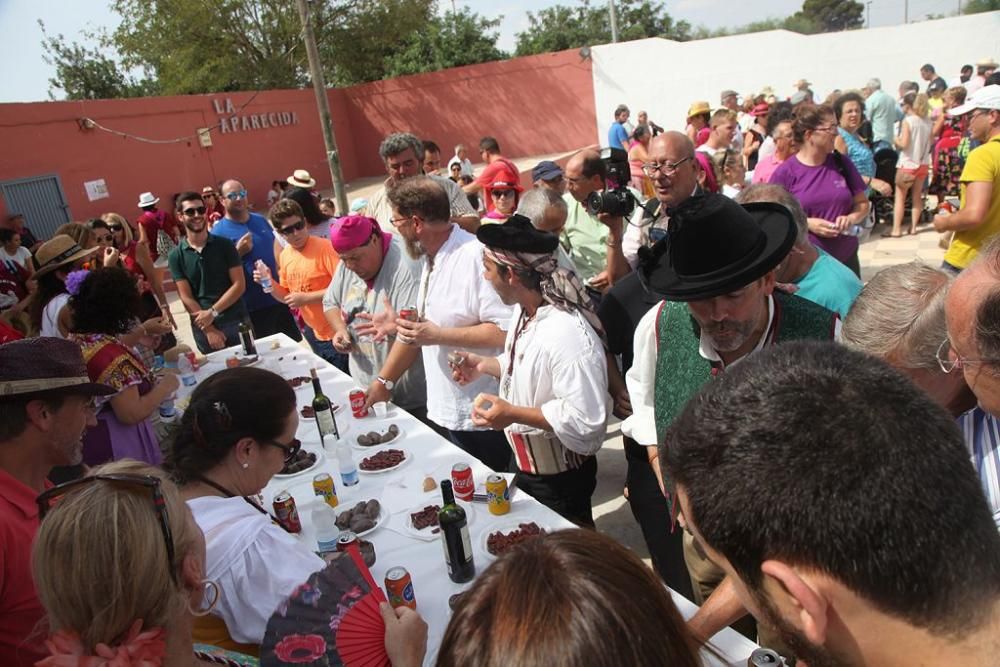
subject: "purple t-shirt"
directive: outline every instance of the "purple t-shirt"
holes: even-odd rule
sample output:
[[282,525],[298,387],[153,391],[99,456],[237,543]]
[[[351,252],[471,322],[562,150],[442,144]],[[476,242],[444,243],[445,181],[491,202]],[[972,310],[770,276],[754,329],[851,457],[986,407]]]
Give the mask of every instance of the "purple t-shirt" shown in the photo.
[[[865,185],[857,169],[846,155],[841,155],[843,170],[839,169],[835,158],[832,152],[821,166],[806,166],[795,156],[788,158],[776,169],[769,182],[783,186],[798,199],[808,217],[820,218],[832,222],[839,216],[847,215],[854,209],[853,200],[856,194],[865,191]],[[841,235],[830,238],[819,237],[810,233],[810,240],[843,263],[849,260],[856,252],[858,245],[858,237]]]

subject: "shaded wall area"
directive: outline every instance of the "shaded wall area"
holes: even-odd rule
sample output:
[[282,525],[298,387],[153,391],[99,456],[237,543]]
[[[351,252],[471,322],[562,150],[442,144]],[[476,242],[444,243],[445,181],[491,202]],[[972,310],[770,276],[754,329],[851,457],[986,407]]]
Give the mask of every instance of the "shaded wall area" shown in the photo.
[[[59,176],[71,218],[77,220],[116,210],[133,219],[139,212],[136,205],[140,192],[153,191],[165,204],[174,193],[191,188],[198,189],[234,176],[243,180],[258,211],[265,208],[270,181],[286,177],[296,168],[308,169],[317,179],[317,189],[332,188],[312,90],[278,90],[122,100],[0,104],[0,183],[50,174]],[[512,157],[568,151],[591,142],[596,130],[591,64],[574,50],[459,68],[328,91],[345,178],[349,181],[383,173],[377,147],[386,133],[405,130],[440,144],[445,161],[456,143],[466,143],[475,162],[479,137],[489,133],[497,138],[505,154]],[[91,201],[84,184],[103,178],[109,197]],[[130,137],[80,126],[83,117]],[[211,146],[203,147],[196,132],[210,127]],[[14,212],[2,201],[0,213]]]

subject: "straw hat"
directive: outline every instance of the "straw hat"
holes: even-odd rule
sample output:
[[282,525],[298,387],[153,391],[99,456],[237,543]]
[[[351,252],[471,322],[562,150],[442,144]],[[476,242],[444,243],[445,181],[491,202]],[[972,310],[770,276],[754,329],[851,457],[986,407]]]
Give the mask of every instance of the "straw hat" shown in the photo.
[[41,245],[35,254],[34,260],[37,268],[35,276],[40,276],[93,254],[100,248],[96,247],[86,250],[82,249],[69,235],[59,234]]
[[687,114],[687,119],[704,113],[711,113],[711,109],[710,104],[706,101],[695,101],[689,108]]
[[287,183],[292,186],[308,189],[314,187],[316,183],[315,179],[310,174],[307,170],[298,169],[293,172],[292,176],[287,178]]
[[74,342],[54,337],[34,337],[0,345],[0,396],[16,396],[58,391],[91,396],[105,396],[113,394],[117,391],[105,384],[91,382],[80,346]]

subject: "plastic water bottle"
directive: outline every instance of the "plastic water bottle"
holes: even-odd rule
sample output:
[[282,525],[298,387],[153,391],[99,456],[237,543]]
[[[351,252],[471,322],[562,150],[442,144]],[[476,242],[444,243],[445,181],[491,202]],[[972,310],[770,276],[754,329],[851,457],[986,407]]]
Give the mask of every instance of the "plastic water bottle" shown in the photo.
[[334,510],[324,502],[320,502],[311,510],[311,518],[313,526],[315,527],[318,550],[320,554],[333,552],[336,551],[338,537],[340,532],[336,525],[336,514]]
[[260,285],[264,293],[271,293],[273,288],[272,285],[272,276],[269,268],[262,260],[258,259],[255,264],[255,267],[261,276]]
[[159,413],[162,419],[169,422],[174,419],[176,415],[175,400],[175,394],[171,394],[165,399],[161,403],[159,407]]
[[197,380],[190,360],[185,354],[181,354],[178,358],[177,366],[180,374],[181,383],[185,386],[194,386],[197,382]]
[[863,232],[865,228],[862,224],[854,224],[845,231],[842,235],[848,236],[859,237]]
[[337,459],[343,486],[352,486],[359,483],[359,475],[357,467],[353,459],[349,443],[346,439],[340,439],[337,443],[336,447]]

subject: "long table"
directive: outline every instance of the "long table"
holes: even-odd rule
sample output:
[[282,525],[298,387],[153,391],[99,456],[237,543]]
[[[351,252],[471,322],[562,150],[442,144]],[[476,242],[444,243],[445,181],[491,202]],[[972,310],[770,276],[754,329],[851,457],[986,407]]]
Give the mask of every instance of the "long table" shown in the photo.
[[[275,476],[263,492],[266,507],[271,507],[275,496],[284,490],[293,495],[303,527],[297,539],[310,548],[317,549],[316,534],[310,517],[312,509],[321,501],[313,492],[312,477],[321,472],[329,473],[334,480],[339,501],[338,512],[363,500],[379,499],[384,514],[377,528],[363,538],[372,542],[376,550],[376,562],[371,570],[376,581],[383,582],[386,572],[394,566],[403,566],[411,573],[418,610],[428,624],[428,650],[424,665],[433,665],[451,613],[448,599],[472,584],[455,584],[448,578],[440,536],[418,537],[408,526],[408,514],[431,504],[441,504],[440,488],[424,493],[423,482],[429,476],[438,481],[450,478],[452,465],[461,462],[471,465],[477,486],[484,482],[491,469],[452,444],[405,411],[391,403],[384,419],[371,415],[357,420],[352,414],[347,394],[358,386],[355,381],[282,333],[255,341],[260,359],[257,365],[288,378],[310,375],[310,369],[316,368],[324,393],[337,407],[335,416],[341,437],[351,442],[355,463],[379,450],[391,448],[404,450],[408,460],[396,470],[374,474],[360,473],[360,483],[350,487],[342,486],[334,451],[325,451],[314,420],[301,418],[296,435],[305,449],[318,455],[317,466],[294,476]],[[477,574],[482,571],[495,559],[486,551],[485,538],[491,531],[512,529],[522,522],[533,522],[549,531],[575,527],[571,523],[524,493],[515,493],[508,515],[492,516],[484,503],[465,503]],[[756,645],[728,628],[713,637],[702,653],[705,666],[743,666]],[[396,424],[402,433],[392,443],[362,449],[355,447],[357,435],[371,431],[384,432],[390,424]],[[237,347],[211,353],[195,375],[199,381],[225,368],[225,360],[235,354]],[[311,404],[314,389],[308,382],[295,389],[299,408]],[[698,608],[678,593],[671,591],[674,600],[684,617],[689,618]],[[178,406],[182,409],[193,388],[183,386],[178,393]]]

